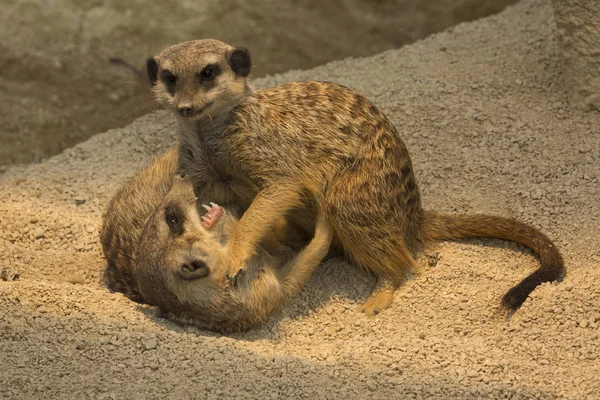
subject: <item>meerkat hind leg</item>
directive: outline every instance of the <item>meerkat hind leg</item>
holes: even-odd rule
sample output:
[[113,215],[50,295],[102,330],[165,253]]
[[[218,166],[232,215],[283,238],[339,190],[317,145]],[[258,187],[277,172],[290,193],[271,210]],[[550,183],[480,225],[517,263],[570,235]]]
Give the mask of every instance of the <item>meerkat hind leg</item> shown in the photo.
[[[373,272],[379,279],[377,287],[359,310],[369,316],[376,315],[392,304],[395,291],[405,279],[406,271],[413,271],[417,269],[414,259],[401,238],[393,233],[385,233],[378,229],[378,225],[371,225],[359,227],[347,222],[343,227],[336,226],[336,233],[339,237],[349,258],[356,264],[366,270]],[[378,238],[375,240],[368,240],[364,238]]]
[[394,291],[405,279],[406,272],[416,270],[417,266],[407,243],[412,239],[416,215],[406,204],[413,194],[406,191],[403,186],[385,187],[385,179],[376,174],[369,174],[369,169],[376,169],[368,165],[365,170],[356,170],[355,174],[346,176],[331,187],[326,199],[325,206],[329,214],[329,219],[335,233],[345,252],[354,263],[373,273],[381,280],[377,288],[361,309],[367,315],[375,315],[392,304]]
[[374,272],[378,277],[379,281],[375,289],[359,310],[369,316],[375,316],[387,308],[393,303],[393,299],[395,292],[404,280],[406,270],[415,270],[415,262],[412,256],[401,241],[392,251],[388,252],[387,246],[375,246],[368,250],[354,247],[351,256],[357,264],[364,268]]
[[390,306],[393,302],[394,295],[399,285],[388,279],[384,278],[380,278],[376,288],[362,306],[360,307],[359,311],[366,314],[368,317],[374,316]]

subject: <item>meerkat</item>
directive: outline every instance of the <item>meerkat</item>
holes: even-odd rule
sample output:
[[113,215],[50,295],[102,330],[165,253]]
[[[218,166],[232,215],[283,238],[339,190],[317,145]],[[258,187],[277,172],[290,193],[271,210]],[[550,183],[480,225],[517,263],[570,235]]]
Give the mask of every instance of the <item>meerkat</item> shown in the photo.
[[236,207],[224,208],[212,203],[202,217],[198,211],[200,200],[195,198],[191,184],[186,180],[176,176],[177,149],[170,149],[143,168],[113,196],[103,217],[101,240],[107,264],[105,276],[109,289],[123,293],[133,301],[157,305],[174,320],[217,331],[230,332],[249,329],[265,320],[275,309],[298,292],[329,248],[332,233],[324,221],[315,229],[315,239],[302,250],[307,241],[292,232],[285,220],[281,220],[261,244],[261,250],[252,262],[254,274],[238,279],[234,284],[218,274],[225,269],[223,264],[231,232],[237,223],[240,210]]
[[334,242],[339,243],[350,260],[380,277],[378,286],[360,309],[368,315],[375,315],[389,306],[407,271],[417,269],[414,257],[421,245],[429,241],[477,237],[488,237],[514,241],[534,251],[540,258],[541,266],[504,295],[501,303],[510,310],[517,310],[539,283],[558,280],[564,272],[564,263],[558,250],[543,233],[518,221],[486,215],[443,215],[423,209],[409,154],[395,127],[375,105],[354,90],[333,83],[312,81],[291,83],[256,91],[250,83],[251,60],[248,51],[216,40],[207,39],[185,42],[171,46],[147,61],[147,71],[157,101],[177,115],[179,126],[179,171],[190,177],[197,192],[224,204],[235,199],[247,208],[232,234],[229,248],[227,273],[235,279],[239,271],[244,271],[257,250],[257,245],[278,219],[294,210],[290,217],[301,225],[318,213],[326,216],[334,233]]
[[134,276],[144,301],[157,306],[173,320],[224,333],[247,330],[263,322],[273,311],[299,291],[328,252],[332,239],[332,232],[325,218],[321,217],[317,219],[313,239],[298,253],[278,239],[278,235],[268,235],[261,243],[251,261],[247,274],[237,279],[234,284],[227,278],[228,254],[231,235],[239,221],[236,214],[212,202],[204,216],[199,213],[193,187],[187,179],[175,176],[172,187],[160,205],[150,217],[143,231],[134,265]]
[[105,279],[108,287],[112,290],[124,293],[129,298],[138,302],[143,302],[133,275],[133,267],[143,229],[152,212],[157,208],[170,189],[173,176],[176,172],[178,152],[176,148],[172,148],[154,160],[142,169],[122,187],[118,190],[109,203],[103,217],[100,238],[107,265],[105,272]]

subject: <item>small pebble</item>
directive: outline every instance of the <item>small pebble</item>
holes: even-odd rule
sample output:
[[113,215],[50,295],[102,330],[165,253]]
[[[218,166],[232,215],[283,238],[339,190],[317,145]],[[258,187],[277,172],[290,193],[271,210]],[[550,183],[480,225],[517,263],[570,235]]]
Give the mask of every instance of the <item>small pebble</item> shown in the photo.
[[587,320],[583,320],[579,322],[579,326],[583,328],[585,328],[589,325],[589,321]]
[[44,237],[45,236],[45,232],[44,228],[40,227],[37,227],[33,232],[33,236],[34,234],[35,239],[39,239]]
[[375,391],[377,388],[376,382],[374,380],[368,379],[366,383],[369,390],[371,391]]
[[72,275],[67,279],[67,282],[74,284],[79,284],[83,285],[85,282],[85,277],[80,273],[76,273]]
[[564,290],[569,292],[572,291],[573,287],[574,288],[573,284],[568,283],[570,284],[565,285]]

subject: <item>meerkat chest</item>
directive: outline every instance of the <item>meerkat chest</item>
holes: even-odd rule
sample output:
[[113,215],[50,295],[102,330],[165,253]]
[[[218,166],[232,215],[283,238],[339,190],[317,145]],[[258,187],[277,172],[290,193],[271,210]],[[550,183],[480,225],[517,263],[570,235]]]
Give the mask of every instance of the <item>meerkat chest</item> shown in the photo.
[[220,142],[205,136],[198,132],[182,131],[179,144],[178,173],[188,176],[194,185],[194,191],[198,197],[206,201],[210,201],[227,206],[237,205],[243,209],[248,206],[257,191],[252,182],[228,159],[224,157]]

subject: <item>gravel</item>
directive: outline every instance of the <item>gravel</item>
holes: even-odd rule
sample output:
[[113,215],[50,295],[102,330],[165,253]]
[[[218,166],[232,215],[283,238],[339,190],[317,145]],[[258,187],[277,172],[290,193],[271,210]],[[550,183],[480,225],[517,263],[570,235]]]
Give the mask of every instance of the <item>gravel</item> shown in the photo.
[[542,284],[510,319],[497,312],[501,295],[539,265],[531,253],[513,244],[494,240],[474,240],[435,244],[420,259],[424,272],[411,278],[398,292],[392,307],[371,320],[356,311],[374,287],[375,279],[336,259],[322,264],[301,293],[259,329],[227,336],[176,325],[160,317],[152,307],[133,303],[120,294],[110,293],[102,283],[103,262],[98,235],[101,213],[118,187],[151,157],[166,149],[175,140],[169,115],[156,111],[124,128],[103,133],[38,165],[8,168],[0,177],[0,398],[144,399],[149,398],[330,398],[477,399],[481,398],[600,399],[600,261],[600,191],[600,113],[583,114],[570,109],[562,89],[553,14],[547,1],[525,0],[499,15],[457,27],[410,46],[368,58],[339,61],[308,71],[296,71],[263,79],[256,83],[264,87],[302,78],[332,80],[358,89],[389,114],[410,149],[426,207],[446,212],[483,212],[518,218],[544,230],[561,249],[569,271],[563,283]]

